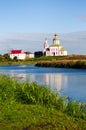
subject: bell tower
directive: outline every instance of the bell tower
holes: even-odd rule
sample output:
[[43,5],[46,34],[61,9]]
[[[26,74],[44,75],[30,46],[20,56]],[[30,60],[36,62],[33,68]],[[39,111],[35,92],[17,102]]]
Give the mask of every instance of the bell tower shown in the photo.
[[46,39],[45,37],[44,48],[45,49],[49,48],[47,37]]

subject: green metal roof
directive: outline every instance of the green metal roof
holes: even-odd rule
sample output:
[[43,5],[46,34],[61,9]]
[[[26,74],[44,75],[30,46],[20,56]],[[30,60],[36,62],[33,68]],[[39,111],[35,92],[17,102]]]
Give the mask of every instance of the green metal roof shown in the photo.
[[64,51],[65,51],[67,50],[63,47],[59,50]]
[[62,46],[61,45],[61,44],[51,44],[50,47]]
[[56,37],[54,38],[52,39],[54,40],[58,40],[60,39]]

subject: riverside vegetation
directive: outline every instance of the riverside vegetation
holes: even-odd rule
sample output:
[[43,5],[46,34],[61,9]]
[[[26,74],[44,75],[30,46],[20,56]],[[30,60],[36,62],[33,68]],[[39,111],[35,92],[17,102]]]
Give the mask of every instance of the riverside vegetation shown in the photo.
[[42,56],[38,58],[29,59],[23,60],[14,59],[12,60],[10,59],[8,54],[7,54],[2,55],[4,56],[0,55],[0,65],[15,65],[30,64],[35,64],[36,66],[40,66],[44,67],[42,66],[49,67],[56,67],[60,68],[58,67],[63,68],[75,68],[86,69],[86,55],[75,55],[61,56],[55,56],[51,57],[53,56],[49,56],[45,57],[47,56]]
[[39,62],[36,63],[36,66],[46,67],[50,67],[65,68],[73,68],[82,69],[86,69],[86,55],[70,55],[68,56],[53,57],[44,57],[44,61],[42,56],[42,58],[40,58]]
[[[59,96],[56,92],[52,92],[49,88],[45,86],[41,86],[35,83],[30,83],[29,85],[28,81],[24,82],[17,81],[4,75],[0,75],[0,130],[51,130],[86,130],[86,104],[81,102],[71,101],[69,97],[68,98],[64,97],[59,97]],[[75,68],[79,68],[86,69],[86,56],[80,55],[74,55],[58,57],[47,57],[43,56],[39,58],[25,60],[23,61],[17,60],[13,60],[9,59],[8,53],[3,56],[0,55],[0,65],[14,65],[19,64],[17,65],[24,64],[39,64],[39,66],[40,66],[42,62],[42,66],[53,67],[60,67]]]
[[59,96],[55,91],[51,91],[47,86],[43,86],[39,85],[36,83],[27,83],[30,81],[26,80],[25,82],[18,80],[16,80],[13,78],[8,77],[4,75],[0,75],[0,130],[86,130],[86,104],[84,103],[73,101],[72,102],[68,96],[68,98],[64,97],[59,97]]

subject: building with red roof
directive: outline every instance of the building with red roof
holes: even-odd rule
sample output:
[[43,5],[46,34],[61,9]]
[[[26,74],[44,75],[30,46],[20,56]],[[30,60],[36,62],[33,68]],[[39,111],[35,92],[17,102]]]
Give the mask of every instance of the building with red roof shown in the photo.
[[18,60],[24,60],[26,57],[26,55],[23,50],[11,50],[10,53],[10,58],[13,59],[16,57]]
[[10,53],[10,57],[11,59],[15,59],[16,56],[16,59],[21,60],[32,58],[34,58],[34,54],[30,52],[25,52],[22,50],[11,50]]

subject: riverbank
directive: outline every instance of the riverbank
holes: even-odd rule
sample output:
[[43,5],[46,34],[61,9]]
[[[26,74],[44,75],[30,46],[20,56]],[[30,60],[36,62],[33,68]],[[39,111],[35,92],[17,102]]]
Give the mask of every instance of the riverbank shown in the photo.
[[51,57],[47,57],[45,60],[41,60],[35,64],[36,66],[43,67],[50,67],[65,68],[71,68],[82,69],[86,69],[86,55],[68,55],[70,56],[60,57],[55,57],[52,59]]
[[49,61],[42,61],[35,64],[36,66],[43,67],[49,67],[62,68],[71,68],[82,69],[86,69],[86,60],[81,61],[83,60],[71,60],[73,61],[69,60],[59,60],[57,61],[51,61],[53,62]]
[[16,60],[5,59],[0,61],[0,66],[9,65],[22,65],[33,64],[37,66],[51,67],[64,68],[75,68],[86,69],[86,55],[69,55],[67,56],[52,56],[54,57],[50,56],[46,57],[44,56],[37,58],[25,60],[20,60],[14,61]]
[[31,60],[24,60],[14,61],[10,60],[6,61],[0,61],[0,66],[13,65],[22,65],[35,64],[36,63],[35,60],[31,59],[33,60],[29,59]]
[[74,101],[71,102],[69,96],[68,98],[64,97],[59,97],[59,96],[56,92],[52,92],[48,87],[39,85],[35,83],[30,83],[29,85],[27,80],[26,82],[16,81],[15,79],[7,77],[8,76],[2,75],[0,77],[0,129],[3,130],[14,130],[12,129],[21,130],[31,130],[29,129],[39,130],[37,129],[43,130],[47,129],[48,130],[52,129],[62,130],[75,130],[73,129],[82,130],[86,130],[86,107],[85,103],[82,103]]

